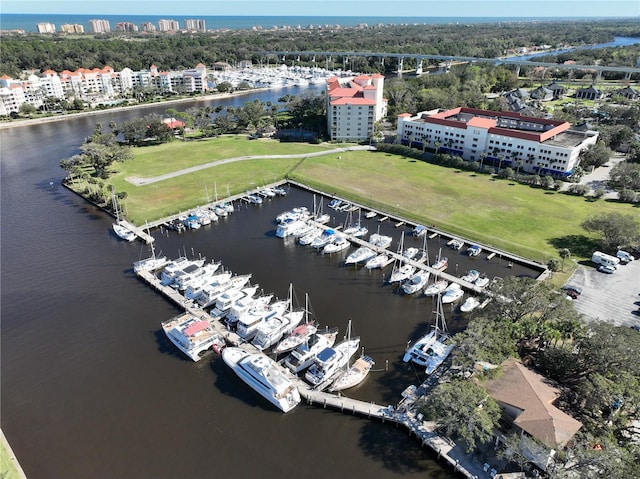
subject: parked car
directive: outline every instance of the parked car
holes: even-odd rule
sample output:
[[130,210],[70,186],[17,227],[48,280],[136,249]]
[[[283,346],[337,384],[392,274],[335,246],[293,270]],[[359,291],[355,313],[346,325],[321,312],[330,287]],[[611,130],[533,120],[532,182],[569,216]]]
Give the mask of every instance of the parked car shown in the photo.
[[609,274],[612,274],[616,272],[616,268],[614,266],[608,265],[601,265],[598,267],[598,271]]
[[564,290],[565,295],[573,300],[578,299],[579,295],[578,293],[573,290]]
[[582,288],[579,287],[575,285],[569,284],[562,286],[562,288],[568,295],[570,291],[571,292],[579,296],[580,295],[582,294]]
[[627,252],[622,250],[618,250],[616,254],[616,257],[620,259],[622,263],[627,263],[634,260],[634,256]]

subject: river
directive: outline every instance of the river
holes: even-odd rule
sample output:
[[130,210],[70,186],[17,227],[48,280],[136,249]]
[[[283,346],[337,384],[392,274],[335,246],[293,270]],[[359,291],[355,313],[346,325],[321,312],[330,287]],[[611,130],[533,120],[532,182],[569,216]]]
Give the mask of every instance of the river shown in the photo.
[[[359,477],[449,478],[454,476],[401,428],[303,404],[284,416],[245,385],[215,355],[192,364],[161,333],[160,322],[179,313],[177,308],[135,277],[130,264],[148,253],[145,245],[121,242],[111,233],[112,218],[59,185],[64,175],[58,161],[74,154],[96,123],[120,122],[138,115],[134,109],[0,131],[2,199],[1,260],[2,299],[1,344],[2,427],[29,479],[117,478],[282,477],[334,478]],[[242,206],[233,216],[198,231],[182,234],[155,232],[158,250],[173,258],[182,251],[219,260],[236,273],[250,273],[265,291],[284,297],[291,282],[301,302],[307,292],[316,318],[323,325],[338,326],[343,333],[350,318],[367,351],[378,363],[366,383],[347,394],[384,405],[397,403],[403,388],[422,379],[423,373],[400,361],[406,342],[426,332],[433,310],[430,300],[404,297],[383,284],[383,273],[345,268],[340,256],[324,257],[274,237],[273,218],[283,210],[313,201],[311,194],[293,188],[289,197],[273,199],[260,207]],[[475,263],[492,275],[523,274],[526,269],[507,269],[505,260]],[[223,100],[223,104],[241,104],[254,98],[275,103],[285,90]],[[462,256],[452,259],[450,271],[467,269]],[[463,329],[466,320],[449,317],[451,331]],[[388,224],[384,227],[398,242],[401,230]],[[442,247],[438,237],[430,242],[432,256]],[[144,109],[163,113],[166,105]]]

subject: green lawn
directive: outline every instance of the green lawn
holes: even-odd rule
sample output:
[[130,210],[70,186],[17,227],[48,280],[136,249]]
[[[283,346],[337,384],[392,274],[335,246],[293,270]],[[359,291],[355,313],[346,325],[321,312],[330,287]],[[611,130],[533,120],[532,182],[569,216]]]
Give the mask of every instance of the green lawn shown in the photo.
[[129,176],[149,177],[220,159],[250,155],[304,153],[337,147],[333,145],[284,144],[269,140],[250,141],[242,136],[221,138],[203,142],[179,142],[136,150],[136,160],[125,163],[109,180],[118,192],[127,191],[126,216],[136,224],[143,224],[205,203],[205,191],[212,200],[215,184],[219,198],[288,177],[301,182],[407,218],[420,223],[431,224],[455,234],[542,262],[557,256],[558,248],[568,247],[576,257],[588,257],[594,240],[579,226],[585,218],[596,213],[617,211],[626,214],[638,213],[634,206],[601,200],[594,201],[521,185],[513,182],[437,166],[411,159],[378,152],[355,151],[301,159],[266,159],[242,161],[217,166],[145,186],[136,187],[124,179]]
[[18,479],[21,477],[18,472],[18,471],[11,460],[9,452],[5,447],[1,440],[0,443],[0,479]]

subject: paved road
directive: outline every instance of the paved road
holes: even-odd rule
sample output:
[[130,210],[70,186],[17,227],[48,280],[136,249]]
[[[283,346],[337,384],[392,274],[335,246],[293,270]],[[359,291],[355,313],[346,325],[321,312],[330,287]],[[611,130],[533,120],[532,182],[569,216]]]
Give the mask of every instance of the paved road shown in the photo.
[[354,146],[321,151],[303,154],[279,155],[266,155],[244,156],[218,160],[158,176],[145,178],[135,177],[129,177],[125,180],[137,186],[141,186],[157,182],[198,171],[222,164],[255,159],[271,159],[294,158],[300,158],[313,157],[339,153],[347,151],[368,150],[375,150],[375,147],[367,145]]
[[640,266],[640,260],[635,260],[626,265],[621,264],[614,274],[600,273],[595,267],[579,265],[567,283],[582,287],[583,291],[580,297],[574,301],[575,308],[588,320],[604,320],[612,324],[624,326],[640,325]]

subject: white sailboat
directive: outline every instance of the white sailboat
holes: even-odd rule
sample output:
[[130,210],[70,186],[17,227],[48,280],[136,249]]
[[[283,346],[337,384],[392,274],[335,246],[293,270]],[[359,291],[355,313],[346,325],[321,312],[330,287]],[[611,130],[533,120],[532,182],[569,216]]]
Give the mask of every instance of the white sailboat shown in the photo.
[[126,241],[130,242],[136,240],[136,234],[124,225],[122,221],[120,220],[119,215],[120,214],[116,196],[114,191],[111,191],[113,204],[114,212],[116,216],[116,222],[112,226],[113,230],[117,236]]
[[426,351],[427,358],[425,366],[425,370],[426,374],[432,374],[445,360],[449,355],[454,347],[447,330],[445,318],[442,306],[442,302],[440,297],[438,297],[436,315],[436,324],[434,329],[436,333],[436,337],[435,340]]
[[[351,388],[361,383],[367,376],[375,363],[372,358],[363,354],[352,365],[350,359],[347,363],[343,372],[339,373],[329,388],[330,392],[340,391],[346,389]],[[348,331],[348,340],[351,336],[351,320],[349,320]]]
[[416,267],[406,262],[408,260],[404,255],[404,233],[403,231],[398,250],[399,258],[395,259],[392,272],[386,281],[391,284],[405,281],[411,277],[416,272]]
[[158,270],[163,267],[169,263],[169,261],[166,256],[156,256],[153,240],[150,244],[151,252],[151,256],[137,261],[133,263],[133,269],[135,273],[139,273],[145,271],[154,271]]

